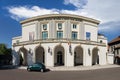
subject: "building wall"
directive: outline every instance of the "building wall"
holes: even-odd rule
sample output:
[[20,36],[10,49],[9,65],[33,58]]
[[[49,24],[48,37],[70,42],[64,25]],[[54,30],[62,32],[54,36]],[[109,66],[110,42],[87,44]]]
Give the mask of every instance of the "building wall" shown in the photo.
[[35,21],[31,22],[23,24],[22,25],[22,41],[29,41],[30,32],[31,34],[32,32],[35,40],[37,37],[36,32],[37,34],[37,29],[36,31],[37,26],[37,22]]
[[[41,39],[42,39],[42,32],[44,31],[48,31],[48,38],[55,38],[57,37],[56,33],[57,35],[57,31],[59,31],[58,27],[57,25],[58,23],[62,23],[62,29],[60,31],[63,31],[63,38],[66,38],[71,39],[72,33],[71,35],[72,31],[78,32],[78,34],[77,39],[86,40],[86,32],[90,32],[91,34],[91,41],[97,41],[97,32],[98,30],[97,25],[94,24],[94,26],[92,22],[90,25],[90,21],[88,25],[88,23],[75,21],[69,20],[51,20],[53,21],[49,20],[51,21],[39,21],[41,22],[37,21],[34,21],[23,24],[22,25],[22,41],[29,41],[29,36],[31,32],[33,32],[34,38],[34,40]],[[47,24],[47,30],[43,30],[43,24]],[[73,24],[76,24],[77,26],[77,28],[75,29],[72,28]],[[69,33],[71,34],[68,34]]]
[[[83,61],[83,66],[92,66],[93,64],[92,57],[93,59],[93,49],[96,48],[98,49],[99,60],[99,64],[101,65],[105,65],[106,63],[106,56],[107,48],[105,44],[103,43],[98,43],[98,24],[94,22],[85,20],[87,21],[80,19],[82,20],[76,20],[72,19],[68,18],[70,19],[63,19],[59,20],[55,19],[47,20],[38,20],[30,21],[23,23],[22,24],[22,37],[15,39],[12,40],[12,42],[13,48],[12,46],[13,52],[13,63],[14,65],[18,65],[19,63],[19,54],[23,54],[20,49],[23,48],[26,50],[27,58],[27,65],[32,64],[36,62],[36,49],[39,45],[40,46],[44,49],[45,57],[45,63],[43,63],[47,66],[55,66],[55,65],[57,58],[56,56],[55,58],[56,53],[55,50],[57,46],[62,46],[63,48],[62,53],[63,51],[64,58],[62,61],[64,62],[64,66],[75,66],[75,61],[74,63],[75,55],[75,51],[76,47],[80,47],[83,51],[83,57],[82,55]],[[57,31],[59,31],[58,26],[58,23],[62,23],[62,28],[60,31],[63,31],[63,37],[64,39],[57,40]],[[48,31],[48,39],[44,40],[42,40],[42,33],[43,31]],[[78,32],[77,37],[77,39],[75,40],[72,39],[72,31]],[[90,32],[90,41],[86,40],[86,32]],[[47,24],[47,29],[45,30],[43,28],[43,24]],[[16,40],[20,40],[21,43],[17,44],[14,45],[15,42],[16,44]],[[77,25],[76,28],[73,28],[73,24],[75,24]],[[49,39],[53,39],[53,41],[51,42],[49,42]],[[79,62],[77,59],[77,63],[82,63],[81,62],[81,61]],[[33,39],[34,40],[30,40],[31,36]],[[62,48],[57,48],[58,50]],[[23,42],[24,41],[26,42]]]
[[85,38],[86,34],[86,32],[90,32],[91,33],[91,37],[90,35],[91,39],[89,40],[93,41],[97,41],[97,37],[98,33],[97,32],[98,30],[96,26],[92,26],[92,25],[85,24],[84,27],[85,25],[85,33],[84,31],[85,36],[84,35],[85,39],[86,41],[86,36]]
[[[61,45],[64,49],[64,66],[74,66],[74,51],[77,46],[80,46],[83,50],[83,66],[92,66],[92,54],[93,56],[92,50],[97,46],[92,45],[88,45],[80,44],[82,45],[77,44],[73,44],[73,42],[71,45],[72,49],[72,53],[69,52],[69,47],[68,43],[61,43],[63,44],[57,43],[44,43],[42,44],[27,45],[23,47],[27,50],[28,50],[28,54],[27,52],[29,58],[28,59],[28,64],[31,64],[36,62],[35,59],[35,55],[36,55],[35,53],[36,47],[41,46],[44,48],[45,52],[45,65],[48,66],[54,66],[54,59],[57,59],[55,58],[54,57],[55,53],[55,49],[57,45],[58,46]],[[99,64],[102,65],[108,64],[107,63],[106,54],[105,50],[106,52],[106,47],[99,46],[98,48],[99,50],[98,52],[99,56]],[[19,57],[18,53],[20,48],[24,46],[18,46],[20,47],[16,47],[12,49],[16,51],[13,52],[13,56],[15,56],[13,60],[14,65],[18,65],[19,61]],[[51,50],[51,51],[49,54],[48,49],[49,47]],[[31,49],[31,53],[29,53],[29,49]],[[90,54],[89,52],[90,49]],[[17,62],[14,62],[15,61]]]

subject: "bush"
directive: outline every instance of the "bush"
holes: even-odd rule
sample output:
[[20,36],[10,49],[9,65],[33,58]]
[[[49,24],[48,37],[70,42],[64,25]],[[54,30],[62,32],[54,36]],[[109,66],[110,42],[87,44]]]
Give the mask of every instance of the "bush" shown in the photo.
[[0,64],[3,65],[10,65],[12,61],[12,55],[0,55]]

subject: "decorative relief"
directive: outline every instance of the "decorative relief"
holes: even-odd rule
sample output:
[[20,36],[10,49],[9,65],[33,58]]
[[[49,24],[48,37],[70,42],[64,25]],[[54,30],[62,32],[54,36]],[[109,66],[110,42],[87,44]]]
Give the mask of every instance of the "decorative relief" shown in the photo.
[[72,17],[64,17],[60,16],[58,17],[51,17],[43,18],[39,19],[39,21],[43,21],[56,20],[66,20],[79,21],[83,21],[81,19]]

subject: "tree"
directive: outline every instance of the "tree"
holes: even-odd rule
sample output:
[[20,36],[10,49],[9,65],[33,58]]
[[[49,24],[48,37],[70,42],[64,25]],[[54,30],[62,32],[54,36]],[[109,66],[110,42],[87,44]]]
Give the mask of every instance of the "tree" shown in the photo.
[[11,56],[12,51],[11,48],[7,48],[6,44],[2,43],[0,43],[0,64],[4,65],[7,64],[11,64],[12,58],[12,54]]
[[7,48],[6,44],[2,43],[0,43],[0,55],[10,55],[12,50]]

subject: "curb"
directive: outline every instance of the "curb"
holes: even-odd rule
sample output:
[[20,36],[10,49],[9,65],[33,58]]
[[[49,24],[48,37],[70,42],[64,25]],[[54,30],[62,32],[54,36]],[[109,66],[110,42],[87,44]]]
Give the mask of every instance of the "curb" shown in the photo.
[[[99,66],[101,65],[97,65],[95,66],[90,66],[92,67],[86,66],[88,67],[83,66],[69,67],[62,66],[58,67],[47,67],[47,69],[49,69],[51,71],[80,71],[91,70],[104,69],[111,68],[115,68],[120,67],[119,65],[105,65]],[[27,67],[21,66],[22,67],[18,67],[18,69],[27,69]]]

